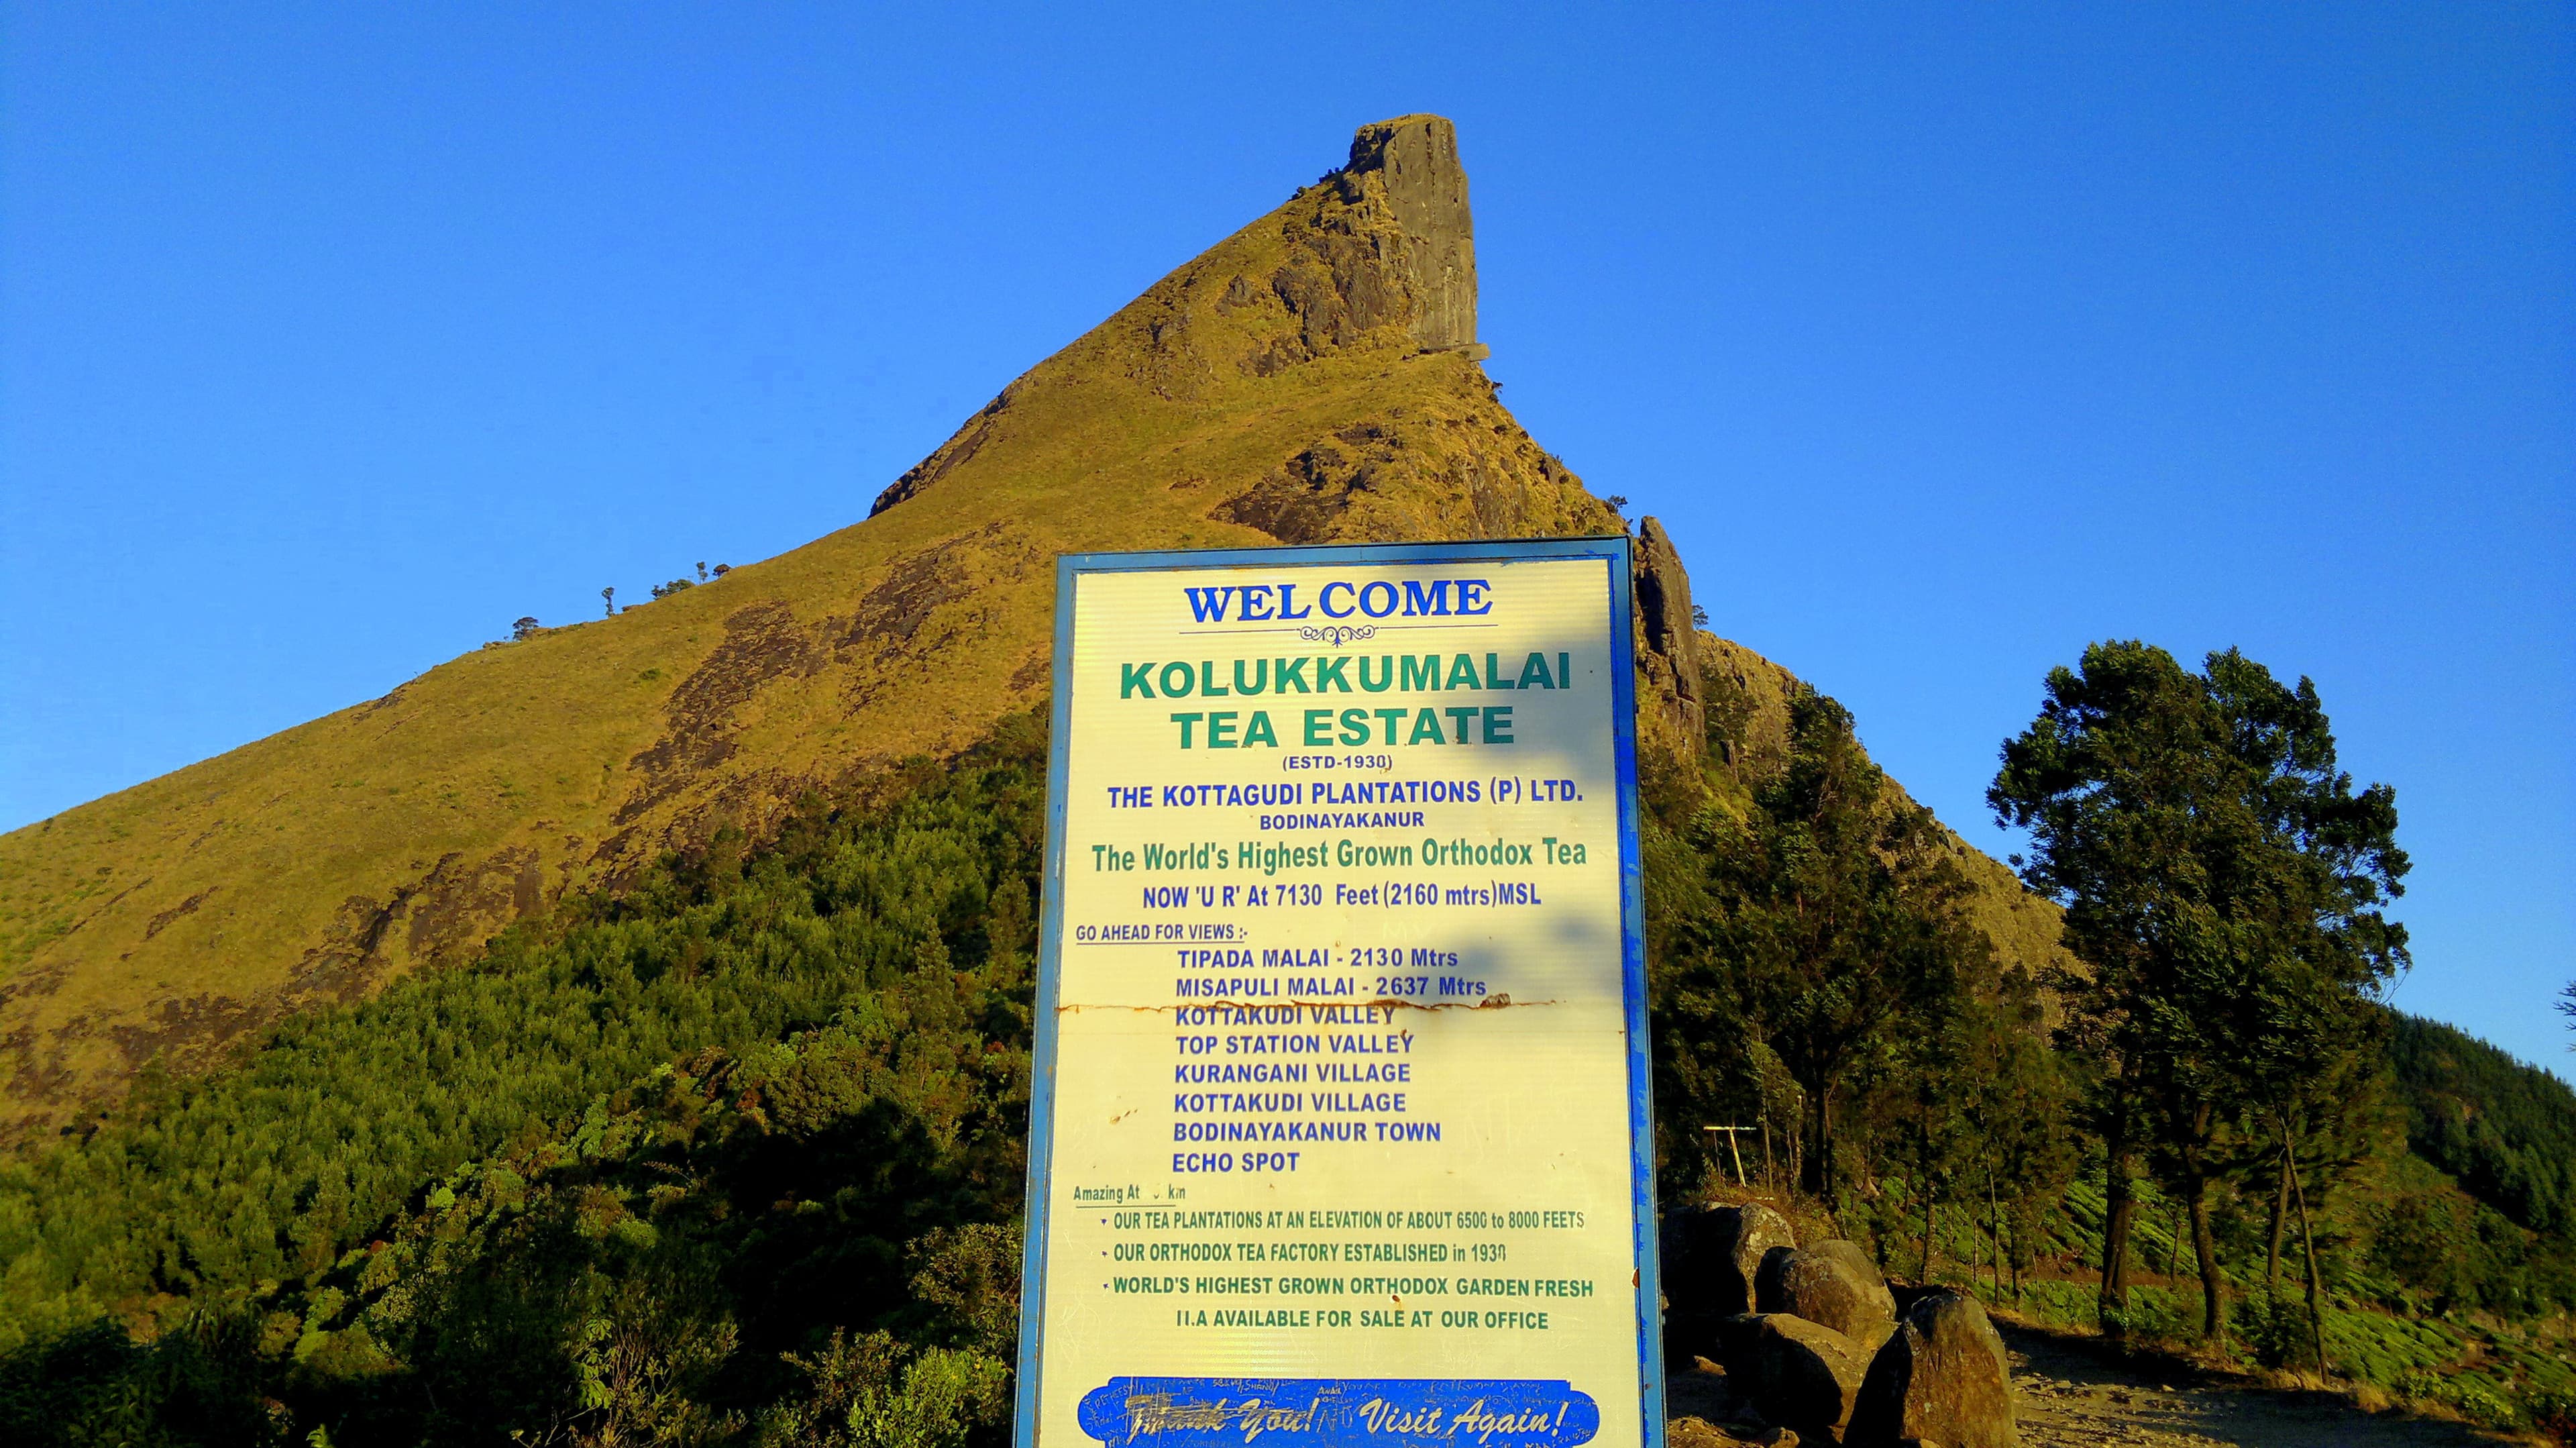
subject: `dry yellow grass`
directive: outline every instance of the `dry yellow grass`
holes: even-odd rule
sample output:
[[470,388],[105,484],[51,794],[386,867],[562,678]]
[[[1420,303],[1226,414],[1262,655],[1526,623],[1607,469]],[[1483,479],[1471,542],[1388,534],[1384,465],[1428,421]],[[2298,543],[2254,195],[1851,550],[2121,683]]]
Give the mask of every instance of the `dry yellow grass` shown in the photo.
[[111,1099],[146,1061],[199,1069],[239,1036],[309,1003],[355,996],[410,968],[467,957],[496,929],[567,891],[608,884],[728,823],[757,834],[806,790],[832,790],[906,755],[953,752],[1046,688],[1054,556],[1069,550],[1606,533],[1622,525],[1503,410],[1470,350],[1425,351],[1410,328],[1428,302],[1382,174],[1332,176],[1225,239],[1021,378],[897,485],[877,516],[774,559],[624,614],[458,657],[386,695],[0,837],[0,1137],[44,1130]]

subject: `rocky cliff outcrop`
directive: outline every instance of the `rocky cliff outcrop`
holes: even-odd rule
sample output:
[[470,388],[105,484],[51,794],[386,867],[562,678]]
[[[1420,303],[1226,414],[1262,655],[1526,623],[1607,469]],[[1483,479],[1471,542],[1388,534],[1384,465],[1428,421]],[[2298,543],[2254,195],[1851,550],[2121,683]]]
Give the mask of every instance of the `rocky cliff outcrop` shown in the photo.
[[1388,262],[1411,303],[1409,331],[1428,350],[1477,348],[1477,281],[1467,177],[1459,157],[1455,128],[1445,117],[1414,115],[1363,126],[1354,137],[1347,165],[1337,182],[1346,198],[1358,204],[1381,194],[1402,238]]
[[1670,735],[1669,746],[1680,758],[1696,763],[1703,751],[1707,720],[1702,700],[1701,641],[1688,575],[1674,546],[1658,518],[1644,518],[1636,539],[1633,593],[1642,700],[1652,701]]

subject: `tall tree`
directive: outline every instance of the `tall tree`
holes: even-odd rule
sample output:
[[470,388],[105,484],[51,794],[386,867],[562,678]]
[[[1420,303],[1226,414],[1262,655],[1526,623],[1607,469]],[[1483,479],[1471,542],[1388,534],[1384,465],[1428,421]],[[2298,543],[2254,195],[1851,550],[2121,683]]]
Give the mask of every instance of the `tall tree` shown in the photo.
[[2031,832],[2025,881],[2067,905],[2066,942],[2085,968],[2065,979],[2072,1033],[2100,1065],[2095,1104],[2111,1159],[2101,1299],[2106,1323],[2117,1325],[2126,1310],[2126,1245],[2136,1211],[2129,1180],[2140,1155],[2152,1148],[2184,1202],[2204,1289],[2204,1332],[2223,1331],[2225,1280],[2217,1268],[2207,1189],[2223,1165],[2222,1137],[2240,1124],[2278,1127],[2336,1062],[2367,1047],[2351,1008],[2407,964],[2405,930],[2382,915],[2409,864],[2395,842],[2394,792],[2382,784],[2354,791],[2312,682],[2286,686],[2236,650],[2208,655],[2202,673],[2189,673],[2164,650],[2133,641],[2089,646],[2078,670],[2052,670],[2037,720],[2008,743],[1988,800],[2003,822]]
[[1830,698],[1807,690],[1791,702],[1791,760],[1779,778],[1761,788],[1745,819],[1706,813],[1692,827],[1708,864],[1705,888],[1693,917],[1678,927],[1662,993],[1666,1016],[1683,1026],[1676,1049],[1742,1053],[1721,1043],[1736,1032],[1767,1047],[1803,1092],[1803,1186],[1828,1200],[1838,1192],[1836,1149],[1847,1083],[1899,1025],[1927,1029],[1947,1015],[1967,966],[1989,949],[1961,911],[1967,888],[1930,813],[1904,799],[1865,756],[1846,711]]

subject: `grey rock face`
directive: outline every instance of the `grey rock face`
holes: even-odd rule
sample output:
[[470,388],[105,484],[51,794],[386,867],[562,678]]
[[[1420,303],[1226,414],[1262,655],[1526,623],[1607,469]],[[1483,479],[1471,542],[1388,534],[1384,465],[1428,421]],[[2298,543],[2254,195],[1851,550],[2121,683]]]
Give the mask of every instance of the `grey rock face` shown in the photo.
[[1460,161],[1454,125],[1442,116],[1412,115],[1365,125],[1355,133],[1343,179],[1346,190],[1365,190],[1367,177],[1378,177],[1405,240],[1396,268],[1413,300],[1412,335],[1429,351],[1476,345],[1477,285],[1467,179]]
[[1696,758],[1705,738],[1701,677],[1697,659],[1697,630],[1687,574],[1675,548],[1658,519],[1649,516],[1642,521],[1636,553],[1634,591],[1643,637],[1644,663],[1673,722],[1688,757]]
[[1951,1292],[1935,1292],[1916,1302],[1872,1361],[1855,1405],[1845,1442],[1859,1448],[1883,1448],[1910,1440],[1937,1442],[1948,1448],[2019,1448],[2007,1358],[2000,1338],[1976,1300]]
[[1755,1316],[1749,1348],[1729,1368],[1747,1377],[1753,1399],[1764,1416],[1805,1436],[1831,1436],[1848,1422],[1870,1366],[1869,1350],[1830,1328],[1789,1314],[1763,1314]]
[[1796,1250],[1774,1250],[1766,1254],[1756,1274],[1756,1311],[1768,1313],[1790,1313],[1830,1327],[1873,1351],[1895,1330],[1894,1300],[1875,1264],[1855,1243],[1836,1239]]

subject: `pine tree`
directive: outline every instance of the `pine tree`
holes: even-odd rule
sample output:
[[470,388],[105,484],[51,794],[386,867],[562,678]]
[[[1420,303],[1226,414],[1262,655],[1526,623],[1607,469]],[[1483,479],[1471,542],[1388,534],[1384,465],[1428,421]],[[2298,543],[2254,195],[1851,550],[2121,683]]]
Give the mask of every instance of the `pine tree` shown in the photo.
[[2031,830],[2034,852],[2023,877],[2067,906],[2066,943],[2086,968],[2065,979],[2071,1035],[2100,1065],[2094,1104],[2110,1158],[2110,1212],[2104,1235],[2102,1318],[2116,1328],[2125,1309],[2127,1239],[2135,1218],[2130,1172],[2150,1150],[2184,1202],[2204,1293],[2204,1332],[2215,1338],[2225,1326],[2224,1278],[2216,1264],[2208,1188],[2226,1167],[2226,1136],[2238,1128],[2270,1134],[2304,1105],[2332,1112],[2307,1089],[2371,1046],[2357,1009],[2407,961],[2405,930],[2382,915],[2409,864],[2395,843],[2394,792],[2379,784],[2357,792],[2337,766],[2333,734],[2311,681],[2289,688],[2236,650],[2211,655],[2195,676],[2159,648],[2127,641],[2088,647],[2079,671],[2052,670],[2039,718],[2007,745],[1989,799],[2002,822]]

